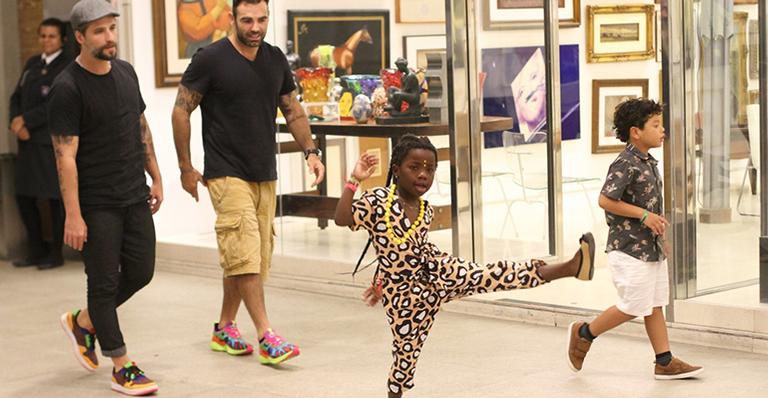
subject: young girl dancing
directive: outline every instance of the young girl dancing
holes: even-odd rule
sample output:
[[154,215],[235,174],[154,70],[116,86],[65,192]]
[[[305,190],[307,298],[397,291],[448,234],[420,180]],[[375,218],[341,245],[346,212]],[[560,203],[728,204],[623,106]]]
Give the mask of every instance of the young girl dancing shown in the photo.
[[377,253],[378,268],[372,286],[365,291],[363,298],[370,306],[375,305],[381,298],[393,336],[392,354],[394,359],[387,384],[389,397],[401,397],[404,390],[412,388],[416,362],[435,318],[442,304],[460,298],[488,292],[537,287],[547,282],[564,277],[576,277],[583,280],[591,280],[593,275],[594,240],[590,232],[580,237],[580,248],[574,257],[567,262],[549,265],[539,260],[523,262],[499,261],[491,264],[481,265],[458,258],[444,252],[428,241],[427,236],[434,214],[433,208],[421,198],[432,185],[437,165],[437,150],[426,137],[404,135],[394,148],[390,164],[394,183],[388,188],[375,188],[366,192],[358,200],[352,201],[360,182],[370,177],[378,162],[375,157],[364,153],[358,161],[336,208],[335,221],[338,226],[348,226],[353,230],[365,229],[369,234]]

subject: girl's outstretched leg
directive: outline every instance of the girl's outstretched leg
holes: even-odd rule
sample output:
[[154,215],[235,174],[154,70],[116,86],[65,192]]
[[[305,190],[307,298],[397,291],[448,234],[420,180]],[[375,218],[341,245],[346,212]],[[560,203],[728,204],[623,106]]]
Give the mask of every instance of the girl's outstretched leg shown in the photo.
[[447,301],[477,294],[517,289],[534,288],[548,282],[565,277],[575,277],[589,281],[593,277],[594,261],[594,240],[591,234],[587,233],[580,238],[581,246],[573,258],[565,262],[553,264],[547,264],[543,261],[534,259],[524,262],[501,261],[485,265],[481,265],[456,258],[446,258],[440,266],[447,294]]
[[538,269],[541,276],[547,281],[551,281],[566,277],[574,277],[584,280],[591,280],[594,272],[594,258],[595,246],[594,239],[591,233],[586,233],[580,239],[580,248],[571,259],[566,262],[542,266]]

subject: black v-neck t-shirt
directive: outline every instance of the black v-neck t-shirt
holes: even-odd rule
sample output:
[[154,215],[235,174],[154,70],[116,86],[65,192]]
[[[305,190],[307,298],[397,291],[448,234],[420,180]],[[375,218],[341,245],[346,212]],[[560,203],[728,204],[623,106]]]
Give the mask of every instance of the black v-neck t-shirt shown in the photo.
[[145,109],[145,104],[141,95],[137,75],[129,63],[118,59],[111,61],[111,70],[105,75],[93,74],[74,61],[58,75],[51,89],[48,106],[49,129],[52,135],[80,137],[76,158],[80,204],[87,207],[119,207],[132,205],[148,199],[149,193],[145,175],[146,151],[141,139],[140,119]]
[[198,51],[193,57],[182,78],[181,84],[187,88],[202,94],[201,106],[205,170],[204,179],[231,176],[251,182],[273,181],[277,179],[276,154],[276,127],[275,120],[280,96],[288,94],[296,89],[293,76],[285,56],[280,49],[265,42],[261,44],[255,60],[251,61],[238,52],[229,39],[224,38]]

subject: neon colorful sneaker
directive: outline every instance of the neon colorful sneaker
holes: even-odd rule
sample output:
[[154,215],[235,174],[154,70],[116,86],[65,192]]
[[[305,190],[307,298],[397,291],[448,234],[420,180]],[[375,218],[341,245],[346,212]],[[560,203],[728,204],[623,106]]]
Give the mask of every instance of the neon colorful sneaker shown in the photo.
[[76,320],[81,310],[73,312],[68,312],[61,315],[60,322],[62,327],[69,339],[78,362],[86,369],[93,372],[98,368],[98,359],[95,350],[95,334],[79,326]]
[[225,352],[231,355],[247,355],[253,353],[253,346],[243,340],[237,327],[234,322],[230,322],[222,328],[220,328],[218,323],[214,323],[214,329],[210,346],[211,349],[218,352]]
[[134,362],[130,362],[117,371],[113,369],[111,388],[116,391],[127,395],[136,396],[142,396],[151,394],[158,391],[158,385],[144,374],[137,366]]
[[298,347],[292,344],[283,341],[281,337],[272,331],[272,329],[268,329],[260,341],[259,350],[259,361],[265,365],[275,365],[299,355],[300,351]]

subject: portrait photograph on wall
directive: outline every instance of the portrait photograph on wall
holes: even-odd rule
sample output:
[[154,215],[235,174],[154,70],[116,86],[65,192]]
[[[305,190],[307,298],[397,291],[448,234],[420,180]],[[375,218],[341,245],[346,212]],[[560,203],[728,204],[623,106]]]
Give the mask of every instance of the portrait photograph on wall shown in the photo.
[[[484,16],[484,29],[489,30],[520,29],[526,29],[539,27],[543,27],[544,15],[543,4],[544,6],[544,0],[483,0]],[[580,25],[580,17],[581,9],[579,0],[558,0],[558,14],[560,27],[576,27]]]
[[600,153],[621,152],[627,144],[617,139],[613,128],[614,124],[613,118],[615,109],[620,103],[633,98],[648,98],[649,79],[620,79],[616,80],[593,80],[592,85],[592,154]]
[[[544,47],[527,47],[484,49],[482,53],[482,70],[486,75],[483,87],[483,107],[485,116],[513,117],[514,121],[512,133],[520,133],[512,136],[514,145],[542,142],[546,141],[548,129],[546,123],[547,106],[546,99],[546,74],[544,56]],[[560,45],[561,114],[562,132],[562,140],[576,139],[580,137],[579,64],[578,59],[579,45]],[[502,132],[487,132],[485,136],[485,148],[503,146]]]
[[337,76],[356,74],[379,74],[380,69],[389,67],[389,11],[382,10],[348,11],[300,11],[288,10],[288,38],[294,42],[295,50],[301,59],[300,67],[327,67],[335,70]]
[[232,6],[232,0],[153,0],[153,8],[155,64],[156,87],[177,86],[185,69],[196,51],[218,40],[227,37],[232,26],[229,14]]

